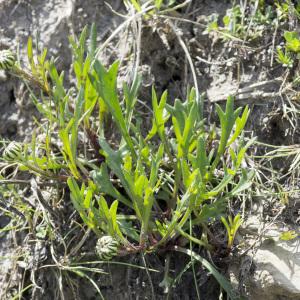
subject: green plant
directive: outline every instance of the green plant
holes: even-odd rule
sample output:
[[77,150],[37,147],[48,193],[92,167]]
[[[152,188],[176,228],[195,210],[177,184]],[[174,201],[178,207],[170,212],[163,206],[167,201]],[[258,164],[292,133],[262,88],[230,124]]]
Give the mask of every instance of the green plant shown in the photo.
[[283,53],[283,49],[282,51],[281,47],[277,47],[277,61],[283,65],[283,67],[293,68],[292,67],[294,62],[288,51],[286,49]]
[[[223,40],[227,40],[250,41],[254,40],[263,35],[263,33],[267,28],[267,26],[274,26],[274,22],[276,21],[273,8],[269,5],[261,4],[259,6],[257,1],[253,2],[250,2],[248,7],[244,7],[240,5],[234,5],[226,11],[226,15],[222,19],[222,24],[219,24],[219,16],[216,14],[211,15],[211,19],[208,24],[206,32],[214,31],[220,34]],[[251,15],[249,12],[250,9]]]
[[298,237],[299,235],[295,232],[297,231],[291,230],[290,231],[286,231],[281,233],[280,236],[280,240],[285,241],[289,241],[294,239]]
[[162,8],[169,8],[176,3],[176,0],[152,0],[148,1],[138,0],[124,0],[124,4],[127,6],[129,6],[131,5],[136,11],[141,12],[143,9],[143,5],[149,6],[152,5],[158,10],[159,10]]
[[284,48],[284,53],[281,47],[277,47],[277,61],[286,67],[292,68],[294,63],[294,59],[292,58],[297,58],[295,59],[299,60],[300,46],[300,40],[299,36],[297,32],[289,31],[285,31],[284,34],[285,41]]
[[[168,95],[165,91],[159,99],[153,87],[152,92],[152,116],[151,125],[148,129],[142,125],[143,121],[135,107],[141,81],[138,75],[130,85],[124,82],[121,97],[117,88],[119,62],[115,62],[107,70],[96,58],[96,37],[95,26],[92,26],[88,46],[86,43],[88,32],[84,29],[78,40],[74,37],[70,38],[74,59],[74,73],[77,85],[67,90],[64,84],[64,74],[57,71],[54,60],[46,60],[46,49],[35,60],[32,53],[32,41],[28,41],[28,56],[31,70],[25,70],[19,65],[13,71],[28,82],[40,88],[39,98],[31,91],[33,101],[46,122],[39,124],[33,135],[32,142],[16,149],[7,161],[11,163],[12,158],[22,171],[29,171],[45,179],[66,182],[69,188],[72,203],[84,222],[99,238],[96,250],[102,258],[110,259],[114,256],[140,252],[145,253],[162,251],[180,251],[192,256],[213,274],[232,299],[234,296],[227,281],[210,263],[192,251],[184,248],[187,243],[196,244],[211,250],[214,249],[207,239],[206,228],[225,213],[227,201],[238,196],[251,185],[253,172],[244,170],[241,165],[247,150],[253,140],[245,144],[242,133],[249,114],[249,107],[234,109],[234,97],[229,97],[224,111],[220,106],[215,105],[220,124],[220,132],[205,122],[203,115],[203,98],[197,98],[195,89],[190,89],[184,102],[175,98],[174,105],[168,104]],[[109,139],[106,124],[109,117],[113,120],[120,135],[119,141]],[[198,236],[190,228],[191,223],[193,227],[200,227],[203,233]],[[38,142],[36,136],[41,132],[46,136],[42,142]],[[178,247],[179,240],[182,247]]]
[[227,231],[227,235],[228,239],[227,248],[230,249],[232,248],[235,237],[237,232],[239,228],[242,224],[243,222],[241,218],[240,214],[238,214],[233,218],[230,216],[228,216],[228,223],[227,221],[222,215],[221,220],[225,227]]
[[232,9],[227,10],[226,14],[223,18],[224,30],[231,34],[235,36],[238,36],[244,33],[243,18],[243,14],[240,6],[236,5],[231,8]]
[[212,31],[216,32],[220,34],[223,40],[238,39],[239,39],[240,35],[244,33],[245,33],[245,27],[241,22],[241,14],[240,7],[241,6],[237,5],[227,10],[225,15],[222,20],[223,26],[219,26],[219,14],[215,13],[209,16],[209,21],[205,33],[208,33]]
[[289,15],[290,6],[288,2],[278,1],[276,1],[275,4],[277,9],[277,13],[279,20],[287,20]]
[[292,52],[296,53],[300,52],[300,41],[299,36],[297,32],[287,31],[284,33],[284,37],[286,42],[285,46],[287,50]]

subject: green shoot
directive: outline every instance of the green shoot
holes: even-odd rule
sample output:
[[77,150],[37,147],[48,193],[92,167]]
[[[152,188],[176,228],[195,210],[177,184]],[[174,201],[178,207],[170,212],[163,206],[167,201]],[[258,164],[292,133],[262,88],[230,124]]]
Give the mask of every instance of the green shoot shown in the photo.
[[235,237],[238,230],[241,225],[242,225],[243,221],[241,218],[240,214],[238,214],[233,218],[233,220],[231,216],[228,216],[228,223],[227,221],[222,215],[221,220],[225,227],[227,231],[227,236],[228,240],[227,244],[227,248],[230,249],[232,248]]

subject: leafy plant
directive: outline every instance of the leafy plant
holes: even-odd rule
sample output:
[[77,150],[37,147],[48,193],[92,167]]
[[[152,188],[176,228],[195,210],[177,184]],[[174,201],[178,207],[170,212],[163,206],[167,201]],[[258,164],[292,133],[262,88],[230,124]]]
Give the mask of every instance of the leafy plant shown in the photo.
[[291,231],[282,232],[280,236],[280,240],[287,241],[293,240],[294,239],[298,237],[298,234],[293,230],[289,230]]
[[289,15],[290,6],[288,2],[280,1],[275,1],[275,3],[277,10],[277,15],[280,21],[281,20],[287,20]]
[[294,59],[292,58],[296,58],[299,59],[300,47],[300,41],[298,33],[293,31],[285,31],[284,36],[285,40],[284,51],[280,48],[282,47],[277,47],[277,61],[280,63],[285,67],[292,68],[294,64]]
[[221,220],[225,227],[227,231],[227,235],[228,239],[227,248],[230,249],[232,248],[235,237],[237,232],[239,228],[242,224],[243,222],[241,218],[240,214],[238,214],[233,218],[230,216],[228,216],[228,223],[227,221],[222,215]]
[[242,23],[243,15],[241,9],[242,8],[238,5],[234,6],[231,9],[227,10],[226,14],[223,18],[224,29],[232,34],[236,35],[237,36],[242,32],[240,31],[244,31],[244,28]]
[[284,37],[286,41],[286,45],[285,45],[287,50],[297,53],[300,52],[300,41],[299,36],[297,32],[287,31],[284,33]]
[[153,0],[149,1],[137,0],[124,0],[124,4],[128,7],[132,6],[137,12],[141,12],[143,9],[143,7],[148,6],[148,7],[153,5],[155,9],[159,10],[162,9],[167,9],[172,7],[176,2],[176,0]]
[[[220,124],[220,131],[206,123],[203,114],[203,99],[198,99],[194,89],[190,89],[185,100],[175,99],[174,104],[169,104],[167,91],[158,97],[154,88],[152,90],[152,124],[148,129],[142,125],[143,121],[135,107],[141,80],[138,75],[130,85],[124,82],[121,96],[117,88],[119,62],[115,62],[107,70],[96,58],[96,37],[95,26],[91,27],[88,46],[86,42],[88,36],[87,27],[83,31],[78,40],[74,37],[70,38],[74,59],[74,73],[76,85],[67,90],[64,84],[64,74],[58,72],[53,59],[46,60],[46,49],[35,60],[32,53],[32,41],[28,41],[28,59],[30,63],[30,70],[25,70],[20,66],[15,66],[11,71],[41,89],[39,97],[31,91],[33,101],[46,122],[39,125],[33,135],[32,142],[16,149],[11,157],[4,154],[3,159],[8,157],[24,171],[28,171],[47,180],[63,181],[67,183],[73,205],[86,225],[100,238],[96,248],[103,258],[140,252],[147,253],[161,250],[182,252],[194,257],[212,273],[231,298],[235,298],[227,281],[211,264],[189,249],[176,246],[179,241],[184,245],[189,242],[213,250],[206,237],[206,228],[225,213],[226,202],[240,194],[251,185],[253,172],[242,168],[242,163],[247,150],[253,141],[245,143],[242,135],[249,113],[248,107],[234,109],[234,98],[229,96],[224,110],[217,104],[216,109]],[[108,138],[107,117],[112,118],[119,132],[120,140]],[[228,245],[231,246],[236,231],[241,222],[237,215],[232,222],[229,217],[230,232]],[[194,227],[200,227],[203,233],[197,236],[195,232],[190,230],[190,224]],[[36,136],[40,132],[46,135],[44,141],[38,143]]]
[[286,49],[284,53],[281,47],[277,47],[277,61],[283,65],[283,67],[293,68],[292,67],[294,62],[292,58],[287,50]]
[[[240,5],[235,5],[226,11],[226,15],[222,19],[222,23],[219,19],[219,16],[216,14],[211,15],[211,19],[208,24],[206,32],[214,31],[220,34],[223,40],[244,40],[251,41],[256,39],[262,35],[267,26],[273,26],[276,19],[273,12],[274,10],[271,6],[263,4],[257,5],[257,1],[254,2],[252,3],[250,2],[248,7],[243,7]],[[250,10],[251,14],[247,11]],[[250,17],[247,15],[251,15]]]
[[284,48],[285,48],[285,52],[284,53],[282,49],[281,51],[281,47],[277,47],[277,61],[283,65],[283,66],[291,68],[293,67],[294,62],[293,58],[295,58],[299,59],[300,47],[300,40],[299,36],[297,32],[287,31],[284,32],[285,43]]

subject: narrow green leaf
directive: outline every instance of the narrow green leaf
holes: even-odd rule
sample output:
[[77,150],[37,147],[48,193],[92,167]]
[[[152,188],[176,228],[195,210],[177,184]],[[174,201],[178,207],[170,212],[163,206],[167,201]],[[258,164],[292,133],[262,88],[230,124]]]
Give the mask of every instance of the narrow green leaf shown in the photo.
[[155,0],[155,5],[158,10],[160,9],[163,2],[163,0]]
[[106,163],[102,163],[101,167],[99,172],[93,171],[91,174],[93,179],[97,184],[97,188],[101,191],[99,192],[107,194],[114,198],[119,200],[119,201],[127,206],[132,208],[132,203],[117,190],[113,185],[108,174],[107,167]]
[[236,126],[235,131],[231,138],[230,139],[227,143],[227,147],[231,145],[240,135],[245,126],[246,123],[249,115],[250,113],[248,106],[247,105],[243,112],[242,116],[237,118],[236,121]]
[[239,182],[236,186],[230,193],[230,195],[237,195],[243,191],[251,187],[252,183],[252,180],[255,174],[255,172],[254,170],[250,171],[242,170],[242,177]]
[[143,211],[143,218],[142,229],[143,233],[146,233],[148,230],[149,223],[151,215],[152,208],[154,201],[153,190],[149,186],[145,188],[144,202],[143,205],[144,206]]
[[204,137],[199,137],[197,146],[196,159],[196,166],[199,168],[202,178],[205,178],[207,172],[207,168],[209,164],[209,161],[206,152],[206,146]]
[[110,214],[108,206],[106,201],[104,197],[102,195],[98,200],[99,208],[101,213],[105,218],[108,221],[110,221]]
[[119,62],[114,62],[107,72],[102,65],[101,65],[99,61],[95,61],[94,68],[98,76],[98,80],[93,81],[99,94],[105,103],[113,117],[114,120],[118,126],[124,139],[132,154],[135,159],[136,157],[136,153],[134,147],[133,142],[129,134],[129,128],[127,128],[126,124],[119,101],[117,93],[117,77]]
[[99,138],[99,143],[104,152],[107,154],[107,160],[106,158],[107,163],[116,176],[120,179],[122,184],[126,190],[130,197],[131,195],[132,197],[132,188],[128,183],[125,178],[123,171],[121,167],[123,163],[122,164],[122,159],[120,153],[118,152],[113,151],[113,150],[103,138]]
[[215,267],[205,259],[199,255],[189,249],[182,248],[175,245],[174,250],[176,251],[184,253],[190,256],[194,259],[195,259],[203,265],[214,277],[218,282],[220,285],[226,292],[230,299],[237,299],[237,298],[234,294],[233,289],[229,281],[220,273],[215,268]]
[[224,176],[224,177],[218,185],[210,191],[206,193],[202,196],[205,199],[209,199],[214,197],[221,193],[228,184],[232,181],[233,177],[233,175],[228,174]]
[[130,0],[131,3],[138,12],[140,12],[142,10],[139,0]]
[[89,55],[92,60],[95,56],[97,45],[97,31],[95,23],[92,23],[90,31],[89,42]]
[[242,108],[238,108],[238,109],[234,111],[234,99],[231,95],[227,99],[225,112],[223,112],[223,111],[219,105],[216,105],[217,114],[218,114],[220,120],[221,126],[221,136],[217,153],[216,157],[212,164],[210,172],[213,173],[226,149],[226,146],[233,127],[235,123],[235,121],[239,114]]
[[28,39],[27,44],[27,54],[28,58],[31,68],[31,70],[33,74],[37,74],[36,66],[34,61],[33,54],[32,42],[32,38],[31,35]]

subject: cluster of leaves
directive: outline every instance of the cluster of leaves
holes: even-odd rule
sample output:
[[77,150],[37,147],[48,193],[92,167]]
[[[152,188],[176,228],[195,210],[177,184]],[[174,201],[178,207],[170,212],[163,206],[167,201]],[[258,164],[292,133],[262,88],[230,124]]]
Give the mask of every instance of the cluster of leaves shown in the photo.
[[[183,245],[190,242],[211,249],[205,228],[225,212],[227,201],[239,195],[251,185],[253,173],[242,169],[242,163],[246,152],[252,141],[245,143],[243,137],[243,130],[249,114],[249,108],[234,110],[233,98],[229,97],[224,111],[220,106],[215,105],[220,124],[220,130],[206,123],[203,114],[203,99],[197,99],[195,90],[191,88],[184,102],[176,98],[173,105],[168,104],[168,95],[165,91],[159,99],[153,87],[152,94],[152,124],[145,135],[145,127],[136,106],[141,79],[137,75],[131,85],[124,83],[121,96],[117,88],[119,62],[115,62],[107,70],[96,58],[96,26],[92,26],[88,41],[88,30],[84,29],[78,40],[74,37],[70,38],[74,59],[73,66],[77,86],[66,89],[64,82],[64,72],[59,73],[53,60],[46,60],[46,49],[36,59],[33,55],[31,38],[28,43],[28,57],[30,64],[30,70],[20,72],[17,65],[13,71],[19,74],[31,74],[23,78],[30,83],[38,83],[39,95],[31,91],[32,99],[43,118],[36,131],[45,135],[44,141],[38,141],[34,131],[31,144],[23,145],[13,163],[19,165],[19,170],[30,171],[46,180],[65,181],[69,188],[72,201],[83,221],[97,236],[108,235],[117,240],[123,253],[154,252],[160,249],[178,249],[176,245],[180,238],[186,241]],[[216,278],[227,292],[232,295],[223,277],[207,261],[200,259],[202,263]],[[120,133],[120,141],[108,139],[107,121],[111,117]],[[232,246],[235,233],[241,222],[239,217],[235,225],[229,220],[231,227],[235,227],[234,232],[230,229],[228,223],[223,220],[229,235],[228,246]],[[203,230],[201,236],[195,236],[193,229],[196,225]]]
[[276,1],[272,4],[267,3],[263,0],[261,1],[250,1],[247,6],[235,5],[226,11],[226,15],[222,19],[222,25],[219,19],[219,15],[215,14],[211,15],[211,20],[208,25],[207,32],[216,31],[220,34],[224,40],[239,39],[249,41],[262,37],[263,33],[268,29],[277,27],[278,25],[287,21],[292,10],[297,16],[299,13],[299,4],[297,5],[292,4],[290,0],[284,1]]
[[227,247],[230,249],[232,247],[236,233],[237,233],[238,229],[242,224],[241,214],[237,214],[233,219],[231,216],[228,216],[228,223],[227,221],[222,215],[221,220],[225,227],[227,231],[228,238],[228,242]]
[[271,6],[258,6],[254,3],[250,3],[249,7],[242,8],[240,5],[236,5],[226,11],[226,15],[222,19],[222,27],[220,24],[219,19],[219,15],[215,14],[211,16],[211,20],[208,25],[207,32],[216,31],[221,34],[223,39],[226,40],[236,39],[236,38],[249,41],[254,40],[262,36],[263,33],[268,25],[272,25],[274,18],[274,8]]
[[277,61],[283,65],[285,67],[292,68],[294,64],[294,59],[295,59],[299,60],[300,56],[299,57],[300,49],[300,40],[299,35],[297,32],[293,31],[286,31],[284,34],[285,44],[283,49],[279,45],[277,48]]
[[136,0],[124,0],[124,3],[127,7],[132,6],[137,12],[141,12],[143,10],[143,6],[145,6],[146,4],[147,7],[152,6],[157,10],[166,9],[171,8],[175,3],[176,5],[176,0],[154,0],[150,1]]

